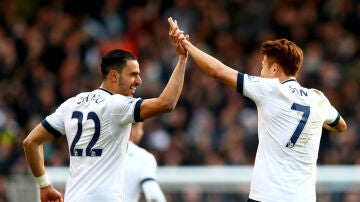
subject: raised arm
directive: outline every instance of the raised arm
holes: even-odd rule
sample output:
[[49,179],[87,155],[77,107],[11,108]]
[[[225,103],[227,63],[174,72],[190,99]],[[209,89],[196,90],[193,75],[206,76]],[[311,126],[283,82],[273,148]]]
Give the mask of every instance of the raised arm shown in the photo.
[[[171,37],[174,44],[180,42],[182,46],[186,49],[193,60],[205,73],[231,87],[236,89],[237,85],[237,81],[238,71],[227,66],[215,58],[208,54],[202,51],[195,46],[189,41],[189,37],[179,33],[178,37]],[[171,29],[180,30],[176,22],[169,18],[168,21]],[[174,32],[174,34],[178,32]]]
[[[175,107],[177,103],[181,93],[183,87],[185,72],[186,64],[188,56],[188,52],[178,43],[172,43],[178,55],[178,61],[176,66],[166,86],[158,98],[146,99],[141,104],[140,116],[143,120],[160,114],[172,111]],[[182,32],[177,29],[170,28],[169,32],[169,36],[174,37],[178,37]]]

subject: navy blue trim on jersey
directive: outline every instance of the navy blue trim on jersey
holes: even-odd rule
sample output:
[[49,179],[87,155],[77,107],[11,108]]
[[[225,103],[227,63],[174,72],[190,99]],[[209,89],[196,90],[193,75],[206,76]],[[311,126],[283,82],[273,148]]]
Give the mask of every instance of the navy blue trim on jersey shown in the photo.
[[340,118],[340,114],[338,114],[338,115],[334,122],[329,124],[328,125],[332,127],[336,126],[339,122]]
[[292,81],[298,82],[297,81],[297,80],[293,78],[286,80],[282,82],[282,84]]
[[99,89],[104,91],[110,94],[111,95],[113,95],[113,93],[103,88],[99,88]]
[[136,122],[141,122],[143,121],[140,116],[140,108],[141,104],[143,101],[143,99],[140,99],[140,101],[139,99],[135,105],[134,114],[134,118]]
[[140,185],[141,185],[146,182],[149,181],[157,181],[153,178],[146,178],[140,181]]
[[62,134],[51,126],[46,120],[45,118],[41,123],[46,130],[57,138],[61,137]]
[[243,93],[244,77],[244,74],[240,72],[238,72],[237,83],[237,92],[241,93],[242,95]]

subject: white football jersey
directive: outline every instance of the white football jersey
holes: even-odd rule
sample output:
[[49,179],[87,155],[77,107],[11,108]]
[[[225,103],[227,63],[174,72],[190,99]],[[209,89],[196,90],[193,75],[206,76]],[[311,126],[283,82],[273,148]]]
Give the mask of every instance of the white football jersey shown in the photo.
[[138,202],[140,197],[142,183],[151,180],[156,180],[157,176],[156,172],[157,164],[156,160],[152,154],[148,152],[144,149],[136,145],[130,141],[128,146],[128,150],[127,154],[125,158],[124,190],[124,201],[129,202]]
[[316,167],[323,123],[336,124],[340,117],[337,111],[329,102],[322,92],[314,89],[308,89],[303,87],[294,79],[290,79],[280,83],[278,79],[272,79],[257,77],[239,73],[237,90],[245,96],[250,98],[256,103],[258,114],[258,137],[259,141],[253,173],[250,192],[250,198],[254,200],[266,202],[270,201],[279,202],[285,201],[290,202],[294,201],[305,202],[316,201],[315,185],[316,181]]
[[55,112],[45,118],[42,122],[43,126],[50,132],[56,136],[66,135],[69,148],[70,158],[70,176],[67,181],[65,193],[65,201],[74,202],[119,202],[123,201],[123,160],[125,156],[131,128],[131,123],[140,121],[140,107],[142,99],[138,98],[126,97],[119,94],[114,94],[102,88],[89,92],[81,93],[76,96],[69,99],[59,106]]

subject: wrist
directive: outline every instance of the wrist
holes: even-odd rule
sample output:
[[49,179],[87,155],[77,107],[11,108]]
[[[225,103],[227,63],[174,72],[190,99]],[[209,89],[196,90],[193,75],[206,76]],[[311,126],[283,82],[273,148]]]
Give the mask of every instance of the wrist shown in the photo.
[[42,176],[36,177],[35,178],[37,183],[40,187],[41,188],[45,187],[51,184],[50,183],[50,182],[46,173],[45,172]]
[[180,58],[178,59],[185,60],[188,58],[188,55],[179,55],[178,57]]

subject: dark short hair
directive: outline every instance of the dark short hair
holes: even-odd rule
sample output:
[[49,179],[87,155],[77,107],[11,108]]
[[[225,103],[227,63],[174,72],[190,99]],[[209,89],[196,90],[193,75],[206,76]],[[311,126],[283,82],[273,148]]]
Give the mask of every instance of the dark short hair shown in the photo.
[[105,55],[103,56],[101,64],[101,70],[103,79],[106,78],[107,75],[111,69],[113,69],[119,72],[123,71],[122,70],[125,66],[127,61],[130,60],[137,60],[137,58],[131,53],[127,51],[120,49],[115,49],[110,51]]
[[273,63],[274,62],[279,63],[279,64],[283,70],[286,75],[296,75],[298,71],[301,67],[303,59],[303,53],[301,49],[294,43],[288,40],[283,38],[284,39],[274,40],[275,41],[268,40],[263,42],[261,48],[260,52],[265,55],[266,55],[269,61]]

